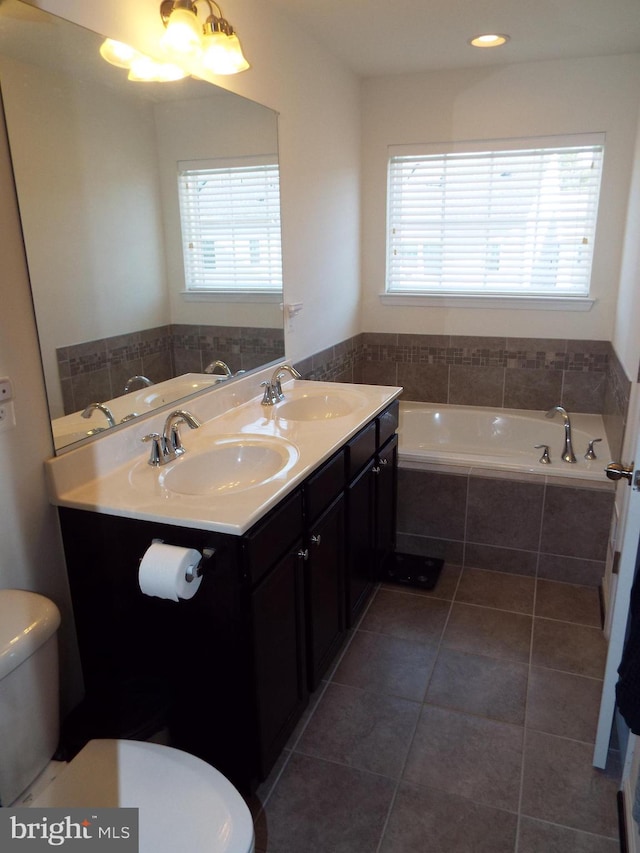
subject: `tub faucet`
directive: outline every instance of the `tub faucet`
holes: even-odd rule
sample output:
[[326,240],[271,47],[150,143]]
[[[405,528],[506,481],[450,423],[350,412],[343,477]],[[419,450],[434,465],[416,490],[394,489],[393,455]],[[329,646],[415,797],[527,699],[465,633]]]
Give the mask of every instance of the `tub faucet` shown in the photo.
[[112,412],[104,403],[92,402],[84,410],[81,416],[86,419],[90,418],[95,410],[101,411],[107,419],[109,427],[114,427],[116,424],[115,419]]
[[575,463],[576,461],[572,446],[572,438],[570,417],[565,408],[559,405],[557,405],[548,410],[545,416],[548,418],[553,418],[557,412],[562,416],[564,424],[564,444],[562,452],[562,460],[569,463]]
[[126,383],[124,387],[123,393],[126,394],[130,392],[132,385],[139,383],[141,386],[146,387],[153,385],[153,382],[145,376],[141,375],[134,375],[129,378]]
[[284,395],[281,385],[281,379],[287,371],[294,379],[300,379],[301,375],[295,368],[287,364],[282,364],[275,369],[271,379],[261,383],[261,386],[265,388],[264,395],[262,401],[262,406],[272,406],[284,399]]
[[209,374],[214,374],[216,373],[216,368],[220,368],[223,374],[216,374],[217,375],[223,375],[226,379],[231,377],[232,373],[228,365],[224,361],[220,360],[215,360],[217,361],[212,362],[204,368],[204,373]]

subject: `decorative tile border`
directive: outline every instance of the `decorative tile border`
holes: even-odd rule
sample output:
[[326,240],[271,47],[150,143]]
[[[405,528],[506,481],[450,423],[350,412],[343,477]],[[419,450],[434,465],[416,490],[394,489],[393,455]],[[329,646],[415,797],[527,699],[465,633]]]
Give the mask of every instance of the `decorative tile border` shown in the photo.
[[185,372],[202,372],[209,363],[219,359],[225,361],[234,373],[240,370],[248,370],[284,356],[284,334],[282,329],[180,325],[168,325],[59,348],[56,353],[66,415],[78,410],[92,402],[111,399],[122,394],[127,380],[134,375],[145,375],[155,383]]

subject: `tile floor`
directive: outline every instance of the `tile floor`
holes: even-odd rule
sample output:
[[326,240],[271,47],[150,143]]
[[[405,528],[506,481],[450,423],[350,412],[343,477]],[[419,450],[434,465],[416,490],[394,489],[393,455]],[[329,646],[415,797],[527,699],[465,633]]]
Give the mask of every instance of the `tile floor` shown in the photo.
[[614,753],[607,772],[594,770],[591,763],[605,653],[596,589],[495,572],[446,567],[433,593],[388,586],[380,586],[332,672],[312,697],[310,707],[272,773],[253,801],[257,853],[618,853],[616,799],[619,771]]

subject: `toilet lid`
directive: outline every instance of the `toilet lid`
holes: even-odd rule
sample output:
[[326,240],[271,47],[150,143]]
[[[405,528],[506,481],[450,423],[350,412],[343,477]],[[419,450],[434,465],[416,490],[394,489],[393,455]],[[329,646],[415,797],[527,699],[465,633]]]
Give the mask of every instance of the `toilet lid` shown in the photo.
[[125,740],[94,740],[89,742],[55,780],[32,802],[32,807],[133,807],[139,809],[139,853],[174,853],[179,849],[191,853],[250,853],[253,849],[253,825],[251,815],[242,797],[226,778],[209,764],[183,751],[151,743]]

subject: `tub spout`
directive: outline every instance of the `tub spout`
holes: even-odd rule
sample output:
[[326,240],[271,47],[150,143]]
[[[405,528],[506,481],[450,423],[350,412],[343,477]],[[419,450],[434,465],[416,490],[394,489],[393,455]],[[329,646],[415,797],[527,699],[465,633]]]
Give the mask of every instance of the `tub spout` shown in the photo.
[[548,410],[545,416],[548,418],[553,418],[557,412],[562,416],[564,425],[564,444],[562,452],[562,460],[569,463],[574,463],[577,461],[572,448],[572,440],[571,423],[569,415],[565,408],[559,405],[557,405]]

